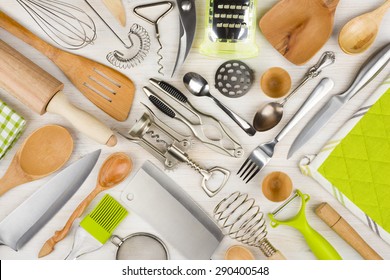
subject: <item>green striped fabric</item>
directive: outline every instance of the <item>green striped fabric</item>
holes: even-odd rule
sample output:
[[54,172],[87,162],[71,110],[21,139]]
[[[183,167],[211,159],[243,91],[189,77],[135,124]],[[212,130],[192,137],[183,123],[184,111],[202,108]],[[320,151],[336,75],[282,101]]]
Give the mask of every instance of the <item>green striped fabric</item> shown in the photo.
[[23,118],[17,114],[14,110],[7,106],[4,102],[0,100],[0,159],[2,159],[6,153],[12,146],[14,142],[18,139],[22,132],[25,126],[26,122]]

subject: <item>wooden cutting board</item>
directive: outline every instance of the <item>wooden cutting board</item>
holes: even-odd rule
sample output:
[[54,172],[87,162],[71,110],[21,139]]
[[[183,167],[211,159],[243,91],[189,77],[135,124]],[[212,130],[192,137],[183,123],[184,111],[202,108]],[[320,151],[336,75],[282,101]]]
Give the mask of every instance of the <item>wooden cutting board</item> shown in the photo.
[[327,42],[331,35],[333,30],[335,11],[340,0],[283,0],[279,2],[261,18],[259,25],[262,32],[265,37],[278,52],[291,62],[297,65],[303,65],[312,58],[323,46]]

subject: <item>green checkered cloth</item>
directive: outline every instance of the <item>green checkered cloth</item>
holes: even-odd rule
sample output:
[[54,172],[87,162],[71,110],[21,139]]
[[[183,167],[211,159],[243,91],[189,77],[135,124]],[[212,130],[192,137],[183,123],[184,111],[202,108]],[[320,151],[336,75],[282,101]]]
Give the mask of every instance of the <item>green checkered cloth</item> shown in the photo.
[[6,153],[12,146],[14,142],[18,139],[22,132],[25,126],[26,121],[13,110],[0,100],[0,158],[1,160]]

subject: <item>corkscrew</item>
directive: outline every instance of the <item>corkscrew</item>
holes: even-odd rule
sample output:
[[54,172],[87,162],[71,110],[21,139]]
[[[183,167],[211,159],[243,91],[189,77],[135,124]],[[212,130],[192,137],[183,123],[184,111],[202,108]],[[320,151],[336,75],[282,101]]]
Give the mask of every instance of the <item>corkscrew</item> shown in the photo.
[[[161,2],[157,2],[138,6],[133,9],[134,14],[136,15],[147,22],[155,27],[155,36],[159,45],[159,49],[157,50],[157,54],[159,57],[157,63],[160,67],[158,71],[162,76],[163,74],[163,69],[164,67],[162,63],[163,57],[162,52],[163,46],[160,39],[159,24],[163,17],[167,15],[173,8],[173,3],[169,1],[163,1]],[[156,20],[152,20],[148,17],[139,13],[139,9],[140,10],[153,7],[160,6],[163,5],[168,5],[168,7]]]
[[286,259],[270,242],[267,238],[267,230],[265,216],[261,211],[259,206],[255,204],[255,200],[246,194],[242,194],[239,192],[235,192],[223,199],[214,209],[214,217],[217,221],[219,225],[226,234],[232,238],[246,245],[259,248],[264,255],[269,259]]
[[[172,169],[180,163],[183,162],[187,164],[203,176],[201,186],[208,196],[212,197],[218,193],[225,185],[230,175],[229,171],[220,167],[214,167],[210,169],[205,169],[191,159],[186,152],[191,147],[191,138],[183,136],[157,118],[151,109],[144,105],[148,111],[143,114],[141,118],[131,129],[128,133],[128,135],[120,134],[127,139],[138,144],[153,155],[163,163],[167,169]],[[221,184],[216,187],[211,188],[208,184],[208,181],[215,177],[218,173],[223,175]]]

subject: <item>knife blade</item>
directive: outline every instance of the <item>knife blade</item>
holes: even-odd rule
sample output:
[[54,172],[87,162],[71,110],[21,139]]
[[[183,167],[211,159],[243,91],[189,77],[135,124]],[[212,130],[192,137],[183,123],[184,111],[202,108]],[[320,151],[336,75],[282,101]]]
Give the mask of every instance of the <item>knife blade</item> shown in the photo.
[[306,125],[297,136],[290,148],[287,157],[288,159],[306,143],[323,127],[340,108],[352,98],[368,84],[383,70],[390,60],[390,43],[388,43],[368,58],[359,71],[350,87],[344,92],[338,95],[334,95],[310,121]]
[[171,77],[175,74],[176,70],[183,64],[187,57],[191,48],[194,39],[196,27],[196,13],[195,0],[176,0],[179,11],[180,23],[180,34],[177,56],[174,68]]
[[95,165],[100,155],[100,149],[85,156],[56,175],[12,212],[0,223],[0,245],[6,245],[17,251],[23,246],[51,219],[73,195],[83,183],[90,173]]
[[191,260],[205,260],[210,259],[224,237],[223,232],[212,218],[174,181],[161,170],[149,161],[146,161],[138,171],[130,183],[122,192],[121,199],[123,203],[153,227],[158,233],[162,239],[168,243],[168,248],[172,247],[180,253],[181,257]]

